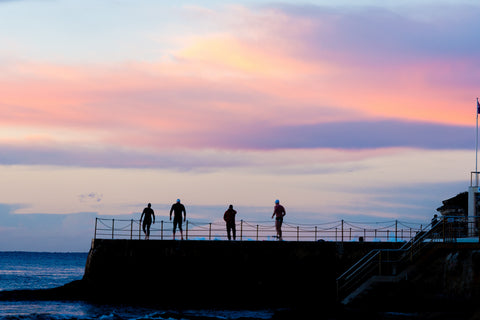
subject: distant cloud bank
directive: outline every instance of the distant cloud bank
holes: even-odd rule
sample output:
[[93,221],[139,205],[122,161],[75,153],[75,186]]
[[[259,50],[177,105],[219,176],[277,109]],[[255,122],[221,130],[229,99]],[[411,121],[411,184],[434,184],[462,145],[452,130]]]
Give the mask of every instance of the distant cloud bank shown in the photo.
[[[190,145],[179,145],[175,148],[160,145],[149,150],[111,146],[104,148],[93,148],[88,145],[53,144],[47,147],[39,147],[35,145],[0,145],[0,165],[20,164],[25,165],[52,165],[98,167],[144,167],[177,168],[183,164],[188,168],[194,166],[205,167],[248,165],[248,161],[242,164],[242,156],[225,162],[213,152],[210,158],[199,150],[206,149],[240,151],[256,150],[263,151],[285,149],[344,149],[367,150],[385,148],[403,148],[469,150],[473,150],[475,141],[475,131],[473,127],[390,120],[380,121],[344,122],[318,124],[314,125],[265,127],[254,126],[244,129],[240,127],[226,132],[216,132],[198,133],[193,139],[195,147],[187,155],[177,150],[188,149]],[[79,201],[101,201],[103,195],[95,193],[79,194]]]

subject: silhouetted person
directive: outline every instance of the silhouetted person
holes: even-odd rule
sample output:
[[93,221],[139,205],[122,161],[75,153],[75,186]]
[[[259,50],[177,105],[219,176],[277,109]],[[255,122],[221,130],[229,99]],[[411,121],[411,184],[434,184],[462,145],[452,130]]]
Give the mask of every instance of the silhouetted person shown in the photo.
[[275,204],[274,211],[272,215],[272,220],[275,215],[275,225],[277,233],[277,238],[282,241],[282,231],[281,229],[283,221],[283,218],[286,214],[285,208],[281,205],[280,204],[279,200],[275,200]]
[[173,238],[175,241],[175,235],[177,226],[177,224],[181,234],[181,239],[183,240],[182,219],[182,211],[183,213],[183,221],[186,221],[186,211],[184,205],[180,203],[180,199],[177,199],[176,203],[173,204],[170,211],[170,220],[172,220],[172,212],[174,212],[173,229]]
[[145,239],[149,239],[150,233],[150,227],[152,223],[152,216],[153,218],[153,223],[155,223],[155,217],[153,209],[151,207],[151,203],[148,203],[147,207],[143,210],[140,220],[140,224],[141,223],[143,218],[143,223],[142,227],[145,234]]
[[228,209],[225,211],[224,216],[224,221],[226,222],[227,234],[228,240],[231,240],[231,231],[233,234],[233,240],[236,240],[236,231],[235,220],[235,216],[237,213],[237,211],[233,209],[233,205],[230,205]]

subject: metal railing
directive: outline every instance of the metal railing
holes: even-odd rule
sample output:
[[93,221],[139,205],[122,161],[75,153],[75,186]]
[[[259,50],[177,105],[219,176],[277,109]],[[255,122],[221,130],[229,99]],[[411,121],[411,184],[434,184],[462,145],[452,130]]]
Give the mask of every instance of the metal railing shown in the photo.
[[431,246],[437,243],[465,241],[474,242],[479,242],[479,225],[480,217],[451,216],[447,216],[426,226],[426,228],[419,232],[408,242],[398,249],[376,249],[371,251],[336,279],[337,283],[337,298],[342,299],[352,292],[368,279],[376,275],[380,275],[396,276],[420,254],[427,246]]
[[[383,241],[404,242],[409,240],[423,230],[422,225],[402,222],[397,220],[393,221],[366,223],[352,222],[342,220],[319,224],[292,224],[284,221],[282,228],[283,240],[292,241],[337,241],[341,242],[352,241]],[[96,218],[94,239],[144,239],[145,237],[139,220],[131,219]],[[206,222],[187,220],[183,225],[183,235],[185,240],[227,240],[227,235],[225,222]],[[251,240],[260,241],[277,240],[275,226],[273,221],[247,221],[241,220],[236,223],[236,240]],[[171,221],[162,220],[151,225],[149,238],[153,240],[168,240],[173,238],[173,225]],[[179,239],[180,233],[177,228],[176,238]]]

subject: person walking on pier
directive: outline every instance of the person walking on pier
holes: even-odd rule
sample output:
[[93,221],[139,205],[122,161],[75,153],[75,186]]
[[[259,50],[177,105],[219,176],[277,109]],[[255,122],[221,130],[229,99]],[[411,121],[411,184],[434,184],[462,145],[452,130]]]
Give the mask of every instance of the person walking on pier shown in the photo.
[[275,224],[277,235],[278,240],[282,241],[282,231],[281,229],[283,221],[283,218],[286,214],[285,208],[281,205],[280,204],[279,199],[275,200],[275,204],[274,211],[272,215],[272,220],[275,216]]
[[181,239],[183,240],[182,219],[182,211],[183,213],[183,221],[186,221],[186,212],[185,207],[184,205],[180,203],[180,199],[177,199],[175,203],[172,206],[170,212],[170,220],[172,220],[172,212],[174,212],[173,229],[173,240],[175,240],[175,235],[177,226],[177,224],[181,234]]
[[228,240],[231,240],[231,231],[233,234],[233,240],[236,240],[236,231],[235,220],[235,216],[237,213],[237,211],[233,209],[233,205],[230,205],[227,211],[225,211],[224,216],[224,221],[226,222],[227,234]]
[[152,216],[153,218],[153,223],[155,223],[155,218],[154,211],[151,207],[151,203],[148,203],[147,207],[143,210],[140,220],[141,225],[143,219],[143,223],[142,227],[143,231],[145,234],[145,239],[149,239],[150,233],[150,227],[152,223]]

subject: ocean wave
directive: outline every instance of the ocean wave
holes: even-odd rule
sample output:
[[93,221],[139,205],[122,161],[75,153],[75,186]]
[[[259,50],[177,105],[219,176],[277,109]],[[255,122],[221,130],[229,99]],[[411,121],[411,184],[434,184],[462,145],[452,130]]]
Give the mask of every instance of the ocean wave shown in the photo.
[[83,302],[73,302],[41,301],[29,302],[25,301],[23,302],[0,302],[0,320],[181,320],[217,320],[221,319],[240,320],[262,320],[271,319],[275,312],[271,310],[162,310],[152,308],[129,306],[103,305],[96,305]]

